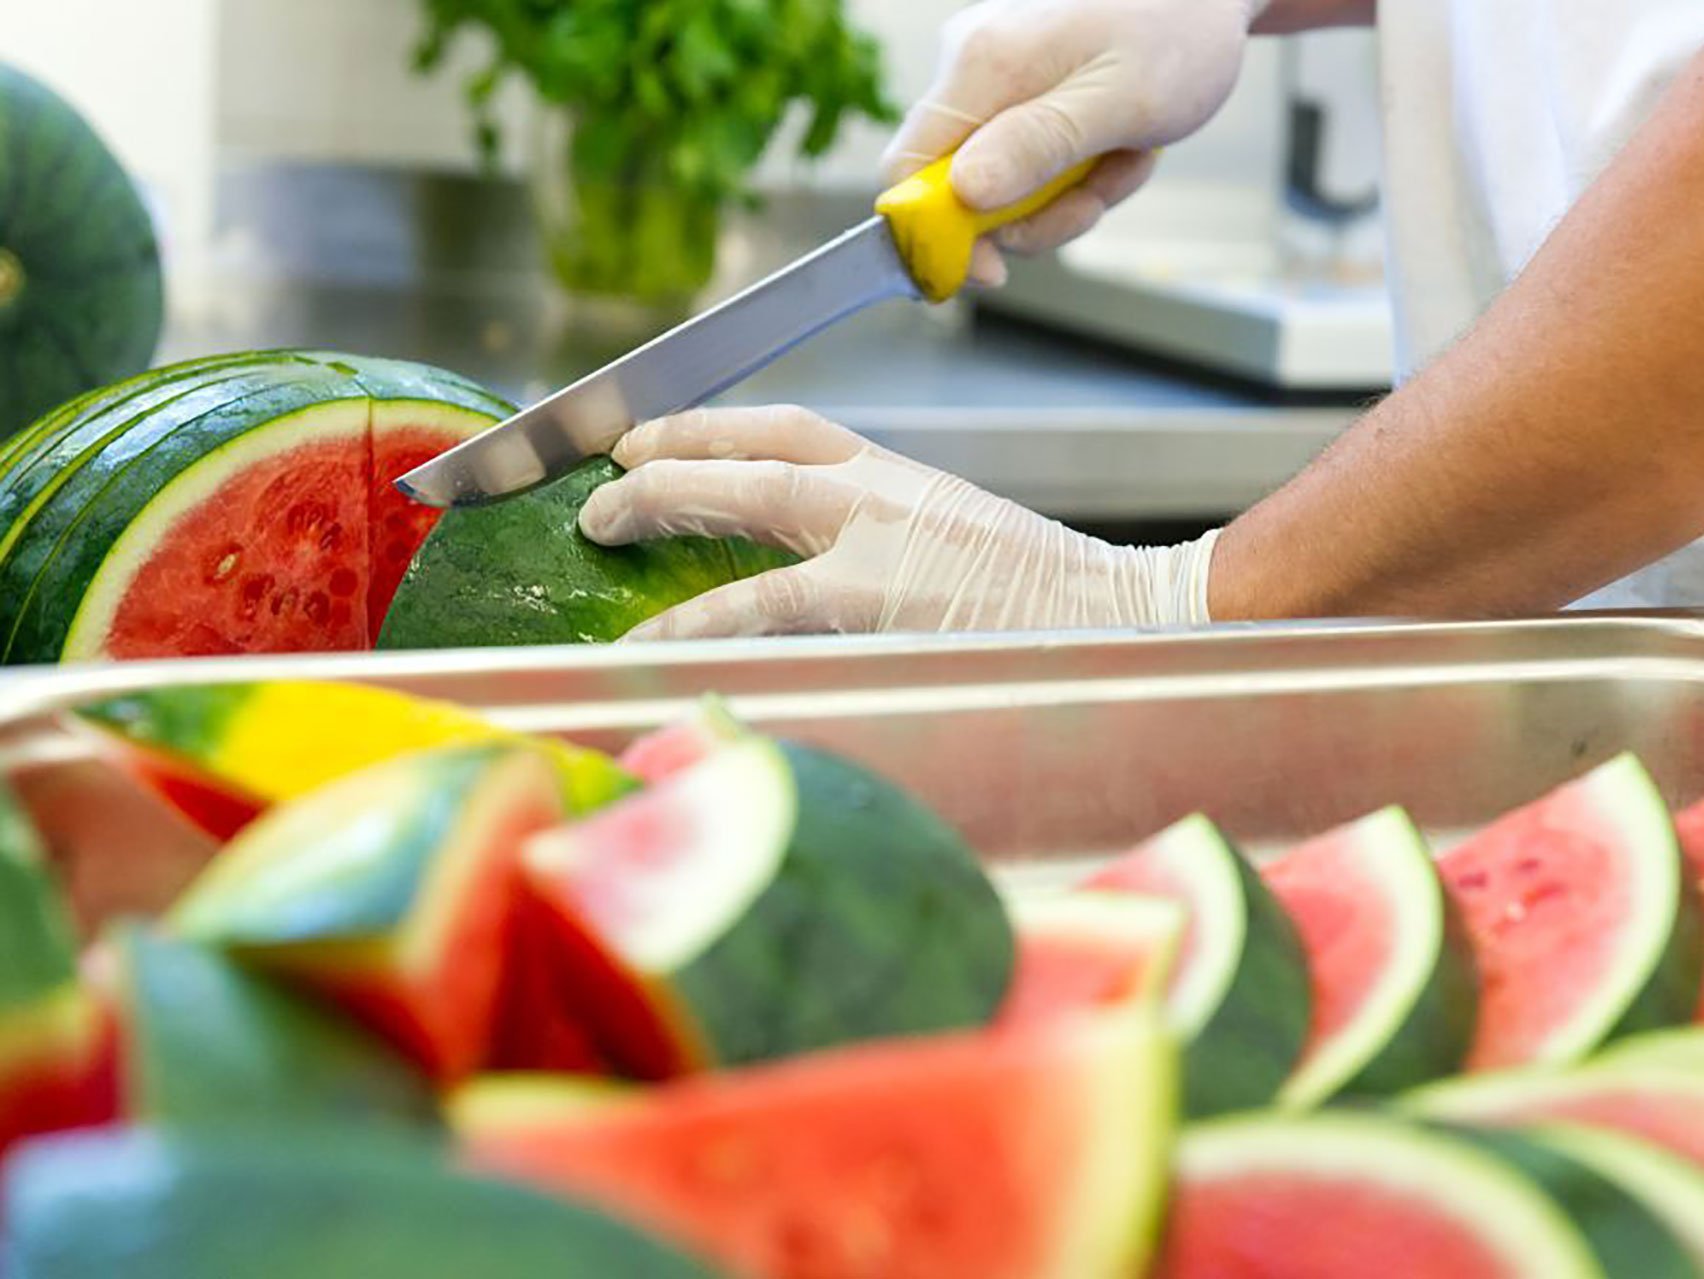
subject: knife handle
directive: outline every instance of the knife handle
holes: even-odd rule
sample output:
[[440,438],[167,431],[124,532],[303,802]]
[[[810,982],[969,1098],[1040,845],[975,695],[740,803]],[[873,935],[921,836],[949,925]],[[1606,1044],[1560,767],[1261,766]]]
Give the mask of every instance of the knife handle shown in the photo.
[[984,212],[973,210],[959,199],[949,179],[953,156],[949,153],[882,194],[874,209],[887,220],[893,239],[913,281],[927,300],[941,303],[956,294],[967,280],[975,240],[991,232],[1032,215],[1083,181],[1098,161],[1092,159],[1069,169],[1021,201],[1001,209]]

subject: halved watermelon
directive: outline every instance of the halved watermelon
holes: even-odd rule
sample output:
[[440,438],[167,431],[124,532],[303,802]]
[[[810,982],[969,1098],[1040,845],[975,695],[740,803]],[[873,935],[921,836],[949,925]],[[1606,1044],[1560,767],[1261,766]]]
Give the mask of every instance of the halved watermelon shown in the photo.
[[1151,1018],[1126,1012],[1061,1021],[1021,1032],[974,1033],[860,1047],[664,1086],[606,1107],[564,1103],[462,1114],[458,1131],[468,1158],[478,1167],[598,1202],[692,1245],[738,1272],[778,1279],[909,1279],[1123,1279],[1140,1273],[1159,1224],[1174,1106],[1174,1069],[1168,1037]]
[[1575,1061],[1614,1036],[1688,1021],[1698,1004],[1704,952],[1697,896],[1685,874],[1672,820],[1653,781],[1633,755],[1623,755],[1534,803],[1507,815],[1447,854],[1439,866],[1472,940],[1481,986],[1479,1026],[1467,1063],[1470,1069]]
[[1162,1253],[1152,1279],[1366,1279],[1379,1274],[1408,1279],[1608,1279],[1586,1237],[1542,1187],[1504,1159],[1453,1135],[1366,1114],[1323,1112],[1314,1116],[1223,1118],[1188,1131],[1180,1144],[1172,1205]]
[[543,753],[524,744],[484,743],[406,755],[354,774],[270,811],[240,834],[179,902],[170,920],[183,937],[232,949],[257,966],[292,977],[322,992],[392,1039],[438,1079],[455,1080],[477,1068],[487,1052],[516,903],[516,860],[522,839],[560,819],[562,806],[556,773]]
[[[198,778],[189,798],[205,806],[204,793],[223,789],[238,813],[246,803],[250,818],[267,805],[302,796],[333,780],[410,751],[481,741],[522,740],[459,706],[361,684],[308,681],[271,681],[145,689],[78,706],[77,715],[125,745],[121,758],[169,801],[178,802],[175,790]],[[589,811],[632,789],[635,782],[601,753],[548,738],[525,738],[555,761],[562,778],[566,808],[572,813]],[[165,763],[176,767],[161,777]]]
[[1177,902],[1131,894],[1082,889],[1061,893],[1020,897],[1008,903],[1017,939],[1017,965],[998,1018],[1002,1026],[1022,1026],[1088,1010],[1115,1008],[1159,999],[1167,987],[1187,923],[1187,912]]
[[1207,818],[1195,816],[1178,823],[1091,877],[1085,886],[1096,890],[1134,892],[1172,899],[1186,907],[1189,918],[1167,1000],[1173,1023],[1185,1040],[1184,1096],[1187,1113],[1197,1117],[1266,1103],[1272,1099],[1296,1063],[1307,1036],[1310,1013],[1309,981],[1302,944],[1284,910],[1243,857]]
[[618,1064],[648,1078],[715,1064],[750,1062],[861,1039],[975,1026],[990,1020],[1004,995],[1012,965],[1012,939],[1001,902],[958,835],[899,788],[851,763],[811,749],[752,736],[713,753],[698,764],[594,814],[533,841],[524,858],[530,888],[557,920],[566,978],[587,993],[602,1044]]
[[6,1180],[7,1274],[23,1279],[437,1279],[711,1279],[715,1271],[603,1214],[512,1184],[472,1177],[453,1169],[418,1142],[325,1130],[278,1130],[257,1141],[252,1133],[135,1129],[54,1139],[19,1152]]
[[1453,1072],[1467,1053],[1475,1028],[1476,981],[1465,936],[1455,926],[1447,898],[1425,840],[1402,809],[1388,808],[1295,848],[1264,870],[1264,878],[1297,926],[1307,952],[1312,992],[1312,1021],[1307,1049],[1279,1095],[1285,1104],[1309,1106],[1337,1095],[1389,1094]]
[[1563,1071],[1539,1070],[1513,1071],[1442,1083],[1410,1093],[1403,1104],[1413,1112],[1462,1123],[1503,1127],[1560,1121],[1602,1128],[1644,1139],[1704,1167],[1704,1076],[1658,1066],[1603,1064]]
[[112,948],[124,1038],[124,1109],[129,1118],[181,1127],[192,1125],[227,1130],[234,1125],[355,1124],[427,1129],[437,1125],[435,1097],[423,1077],[392,1048],[334,1010],[282,989],[219,952],[131,926],[118,933]]
[[369,647],[406,560],[437,516],[435,511],[410,507],[389,488],[391,465],[406,466],[453,445],[508,412],[508,405],[462,379],[420,366],[327,353],[269,352],[191,362],[146,375],[122,393],[92,398],[77,413],[34,429],[28,457],[0,477],[0,595],[0,630],[9,660]]

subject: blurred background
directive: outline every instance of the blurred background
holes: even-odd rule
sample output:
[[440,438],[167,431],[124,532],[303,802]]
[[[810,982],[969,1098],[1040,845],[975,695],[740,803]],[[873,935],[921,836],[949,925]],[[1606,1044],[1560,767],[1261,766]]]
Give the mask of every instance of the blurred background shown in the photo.
[[[0,8],[0,50],[85,112],[140,182],[161,234],[168,274],[168,321],[159,360],[274,344],[337,347],[446,364],[525,402],[569,381],[867,215],[888,124],[870,117],[882,99],[901,109],[927,88],[951,0],[846,0],[842,66],[819,74],[776,132],[706,133],[703,155],[672,155],[674,178],[702,159],[689,197],[678,184],[606,208],[589,138],[608,151],[652,87],[640,74],[589,105],[573,61],[523,66],[495,83],[485,76],[496,50],[544,47],[524,28],[474,20],[432,42],[433,18],[525,11],[555,34],[585,0],[481,5],[450,0],[7,0]],[[904,451],[1081,526],[1131,540],[1179,535],[1232,515],[1297,470],[1389,382],[1391,341],[1377,213],[1377,87],[1370,35],[1337,33],[1257,43],[1234,101],[1204,135],[1169,152],[1151,188],[1059,258],[1023,264],[1007,290],[934,308],[890,303],[819,339],[733,392],[727,400],[802,402]],[[735,72],[756,91],[821,56],[777,38],[743,54],[693,22],[694,5],[655,0],[647,16],[673,48],[699,42],[694,65]],[[762,204],[735,197],[732,186],[750,186]]]

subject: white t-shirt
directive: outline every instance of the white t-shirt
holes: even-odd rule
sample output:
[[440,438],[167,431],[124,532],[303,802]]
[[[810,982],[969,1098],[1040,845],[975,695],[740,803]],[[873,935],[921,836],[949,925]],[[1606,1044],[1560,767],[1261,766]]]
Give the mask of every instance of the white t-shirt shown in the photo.
[[[1527,263],[1550,231],[1649,116],[1671,81],[1704,45],[1704,0],[1381,0],[1379,18],[1386,142],[1386,207],[1402,372],[1418,369],[1460,335]],[[1704,604],[1704,543],[1699,543],[1583,601],[1595,606]]]

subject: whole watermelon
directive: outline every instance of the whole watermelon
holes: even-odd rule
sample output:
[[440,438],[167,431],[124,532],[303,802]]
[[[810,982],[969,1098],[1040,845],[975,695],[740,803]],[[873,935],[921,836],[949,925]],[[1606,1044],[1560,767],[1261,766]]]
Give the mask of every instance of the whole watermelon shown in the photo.
[[90,126],[52,90],[17,70],[0,64],[0,439],[10,436],[45,411],[87,390],[146,369],[154,351],[164,315],[159,255],[151,220],[130,178]]

